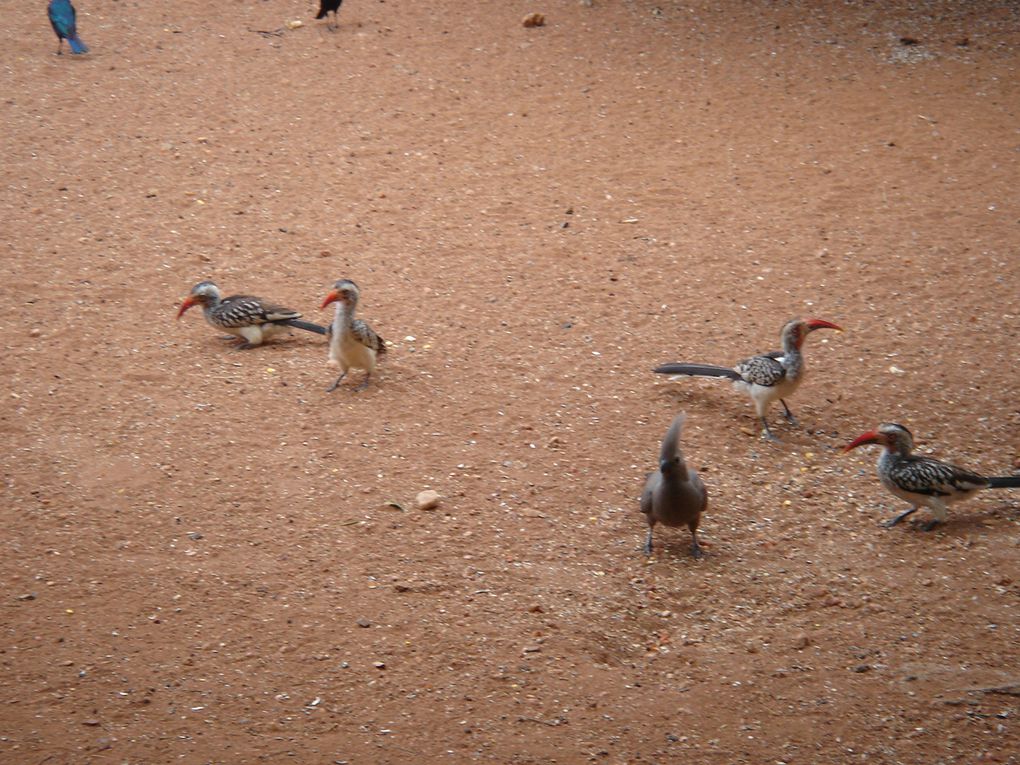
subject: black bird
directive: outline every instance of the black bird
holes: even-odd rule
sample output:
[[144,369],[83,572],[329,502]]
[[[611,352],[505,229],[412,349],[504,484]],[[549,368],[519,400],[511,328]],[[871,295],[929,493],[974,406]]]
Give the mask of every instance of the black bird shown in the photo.
[[[343,0],[320,0],[320,10],[315,18],[320,19],[327,18],[327,22],[328,28],[332,30],[338,26],[336,21],[338,12]],[[329,25],[327,15],[331,10],[333,13],[333,24]]]

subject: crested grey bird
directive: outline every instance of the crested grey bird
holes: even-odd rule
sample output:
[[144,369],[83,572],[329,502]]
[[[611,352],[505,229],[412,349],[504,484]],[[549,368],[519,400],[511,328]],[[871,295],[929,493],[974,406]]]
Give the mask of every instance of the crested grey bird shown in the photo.
[[324,309],[331,303],[337,303],[333,320],[327,332],[329,336],[329,350],[328,365],[340,368],[341,374],[327,392],[333,392],[352,368],[363,369],[366,373],[363,381],[355,390],[363,390],[367,385],[376,364],[377,356],[386,352],[386,342],[365,322],[354,317],[360,297],[360,290],[354,282],[347,278],[336,281],[333,288],[326,296],[320,308]]
[[239,339],[238,349],[245,349],[261,345],[265,341],[291,327],[326,335],[326,328],[317,324],[300,320],[301,313],[275,304],[258,297],[247,295],[236,295],[223,298],[217,285],[211,281],[202,281],[195,285],[183,300],[177,314],[177,320],[191,307],[201,304],[206,321],[215,328],[222,330]]
[[926,456],[913,454],[914,443],[912,433],[905,427],[896,423],[881,423],[876,429],[860,435],[844,448],[844,453],[868,444],[878,444],[884,447],[877,464],[877,473],[882,484],[894,495],[910,503],[912,507],[882,524],[890,528],[925,506],[932,512],[934,518],[922,526],[923,531],[931,530],[948,519],[948,505],[970,498],[982,490],[992,488],[1020,488],[1020,475],[997,477],[986,477],[961,467]]
[[644,549],[645,555],[651,555],[653,544],[653,529],[658,522],[671,527],[686,525],[692,534],[691,554],[697,559],[703,555],[697,536],[701,516],[707,505],[707,491],[703,482],[695,471],[687,466],[679,446],[679,441],[686,415],[681,413],[675,417],[661,444],[658,469],[648,475],[640,501],[640,510],[646,517],[648,528]]
[[841,327],[829,321],[813,318],[789,320],[783,327],[780,334],[782,350],[754,356],[739,362],[732,368],[707,364],[689,363],[669,363],[658,366],[653,371],[657,373],[673,375],[673,379],[680,376],[721,377],[733,381],[734,388],[746,392],[754,403],[757,415],[763,426],[763,435],[774,442],[778,440],[770,430],[766,417],[769,408],[777,399],[783,405],[785,418],[793,424],[797,422],[785,399],[789,398],[799,386],[805,374],[805,365],[801,348],[808,335],[816,329],[827,328],[842,331]]

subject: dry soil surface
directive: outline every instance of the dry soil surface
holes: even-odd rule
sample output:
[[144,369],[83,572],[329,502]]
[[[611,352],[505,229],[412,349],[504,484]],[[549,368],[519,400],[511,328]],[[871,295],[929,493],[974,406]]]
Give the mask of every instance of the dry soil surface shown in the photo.
[[[79,24],[90,55],[58,57],[41,1],[2,0],[3,42],[3,342],[0,758],[6,763],[959,763],[1020,761],[1019,494],[991,491],[959,507],[938,531],[878,525],[905,506],[877,484],[873,449],[840,455],[849,439],[887,419],[912,427],[924,451],[993,475],[1017,470],[1020,188],[1020,9],[1015,2],[779,2],[347,0],[334,33],[312,19],[312,2],[79,0]],[[258,293],[325,322],[318,303],[340,276],[360,283],[363,315],[392,344],[369,389],[332,392],[323,338],[300,331],[249,352],[231,349],[194,311],[173,320],[191,284],[212,277],[228,293]],[[800,428],[771,413],[781,444],[761,441],[749,402],[720,381],[669,381],[649,371],[660,361],[732,362],[772,347],[789,316],[822,316],[847,331],[814,333],[806,345],[810,377],[792,402]],[[647,561],[636,500],[670,419],[686,410],[685,450],[712,492],[702,528],[707,557],[691,559],[687,531],[665,530]],[[444,496],[437,510],[416,510],[414,497],[427,488]],[[521,25],[530,11],[545,13],[544,27]]]

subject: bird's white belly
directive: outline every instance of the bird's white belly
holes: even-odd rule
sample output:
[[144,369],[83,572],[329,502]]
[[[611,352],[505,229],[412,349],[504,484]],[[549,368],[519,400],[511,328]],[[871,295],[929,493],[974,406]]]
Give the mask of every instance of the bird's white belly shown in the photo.
[[339,340],[332,343],[330,350],[330,361],[341,367],[345,371],[351,368],[363,369],[370,372],[375,366],[376,352],[361,343],[354,337],[344,334]]

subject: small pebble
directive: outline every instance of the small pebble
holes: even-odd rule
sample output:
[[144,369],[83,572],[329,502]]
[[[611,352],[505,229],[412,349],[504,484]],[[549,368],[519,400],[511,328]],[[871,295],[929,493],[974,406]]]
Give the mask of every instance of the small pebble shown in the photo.
[[438,507],[442,499],[441,495],[437,492],[433,490],[426,490],[417,494],[416,499],[416,506],[418,510],[432,510]]

